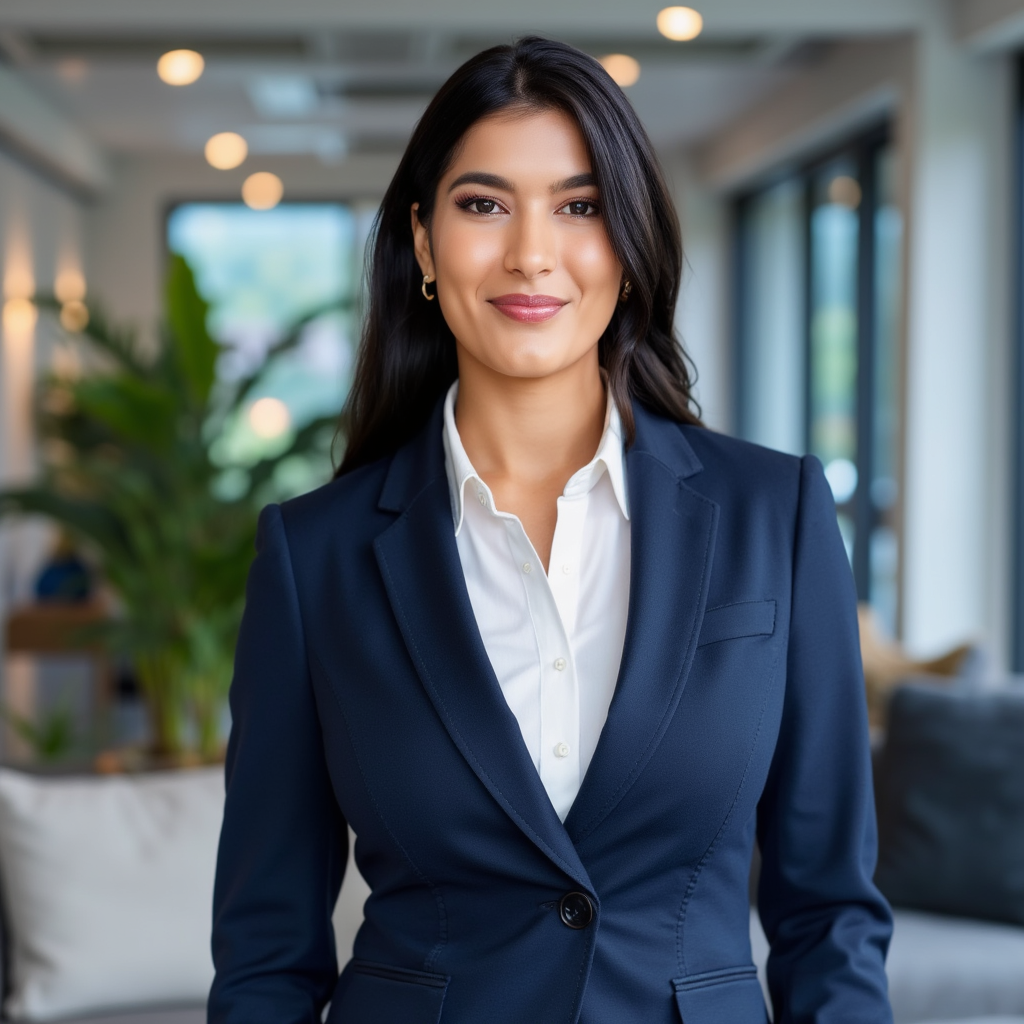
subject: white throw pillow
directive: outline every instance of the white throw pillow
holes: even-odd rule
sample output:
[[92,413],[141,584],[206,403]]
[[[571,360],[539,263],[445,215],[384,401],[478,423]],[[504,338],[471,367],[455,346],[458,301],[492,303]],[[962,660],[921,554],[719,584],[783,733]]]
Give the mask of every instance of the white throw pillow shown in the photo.
[[143,1004],[204,1002],[213,978],[210,944],[212,896],[216,854],[224,801],[223,770],[211,768],[126,777],[43,778],[0,769],[0,866],[8,928],[9,994],[3,1007],[9,1017],[39,1021]]

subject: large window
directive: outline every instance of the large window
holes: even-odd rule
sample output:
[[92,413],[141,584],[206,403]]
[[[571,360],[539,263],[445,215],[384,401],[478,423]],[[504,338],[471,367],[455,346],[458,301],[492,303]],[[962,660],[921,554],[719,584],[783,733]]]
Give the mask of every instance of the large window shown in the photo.
[[[374,208],[337,203],[287,203],[266,211],[254,211],[240,203],[191,202],[174,207],[167,220],[168,248],[186,257],[195,272],[199,290],[211,305],[210,330],[226,347],[217,371],[222,380],[234,380],[251,373],[266,357],[269,348],[298,318],[334,305],[338,308],[314,319],[305,330],[300,344],[285,357],[277,360],[250,402],[249,414],[230,424],[214,446],[225,466],[246,466],[278,446],[286,446],[293,432],[318,417],[339,413],[349,385],[363,251]],[[330,475],[327,451],[321,461],[289,460],[281,467],[282,478],[275,481],[278,496],[287,496],[324,482]],[[232,489],[233,470],[222,478],[226,493]]]
[[886,132],[880,129],[737,200],[737,289],[736,316],[738,432],[750,440],[797,454],[812,453],[821,459],[836,501],[838,518],[861,600],[870,601],[894,634],[898,627],[899,367],[898,325],[900,312],[902,219],[895,201],[894,153]]

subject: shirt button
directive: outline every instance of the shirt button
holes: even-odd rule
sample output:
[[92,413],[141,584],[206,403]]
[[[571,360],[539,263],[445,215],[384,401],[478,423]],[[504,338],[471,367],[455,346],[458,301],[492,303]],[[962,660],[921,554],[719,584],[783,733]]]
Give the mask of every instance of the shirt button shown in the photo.
[[478,492],[478,498],[481,505],[486,505],[487,501],[486,496],[484,492]]
[[562,571],[564,575],[569,575],[571,572],[571,566],[567,563],[562,565]]
[[532,566],[529,562],[525,562],[522,566],[522,571],[526,574],[530,574],[532,570]]
[[554,662],[554,667],[557,671],[561,672],[565,669],[567,664],[566,659],[559,657]]
[[568,756],[570,752],[570,748],[569,745],[563,742],[556,745],[554,751],[555,755],[560,758],[564,758]]

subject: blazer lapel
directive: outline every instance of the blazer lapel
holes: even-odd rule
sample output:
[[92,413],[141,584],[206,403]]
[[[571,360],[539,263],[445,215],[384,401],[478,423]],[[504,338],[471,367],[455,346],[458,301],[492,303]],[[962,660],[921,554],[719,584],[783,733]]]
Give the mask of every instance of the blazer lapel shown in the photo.
[[678,426],[656,417],[634,404],[637,427],[636,441],[626,457],[631,525],[630,593],[625,642],[616,688],[599,742],[578,795],[564,824],[575,844],[592,832],[626,793],[658,745],[679,702],[695,649],[705,606],[718,516],[718,504],[692,490],[684,481],[702,468]]
[[573,845],[552,806],[526,748],[517,722],[502,694],[477,627],[457,550],[442,445],[442,423],[439,406],[425,430],[394,457],[380,500],[382,507],[402,514],[373,544],[388,596],[407,647],[426,692],[453,741],[483,785],[529,839],[581,886],[592,890],[592,885]]

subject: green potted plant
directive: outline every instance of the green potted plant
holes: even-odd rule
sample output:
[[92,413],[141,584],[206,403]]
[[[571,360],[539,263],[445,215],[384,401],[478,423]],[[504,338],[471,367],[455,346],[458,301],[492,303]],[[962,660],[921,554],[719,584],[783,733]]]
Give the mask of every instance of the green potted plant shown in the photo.
[[297,343],[312,313],[289,330],[256,373],[229,384],[216,379],[216,366],[222,347],[207,331],[207,309],[185,259],[173,257],[166,286],[166,324],[157,351],[147,353],[133,334],[113,327],[93,308],[81,333],[86,370],[49,374],[40,384],[37,424],[43,466],[34,485],[0,493],[0,514],[42,514],[59,524],[91,552],[103,579],[115,597],[115,610],[98,638],[112,654],[128,658],[135,667],[149,711],[155,759],[181,758],[190,719],[200,757],[215,757],[259,509],[266,501],[280,498],[279,470],[296,456],[321,460],[323,480],[330,476],[330,453],[336,418],[321,417],[301,427],[274,451],[247,462],[226,462],[216,443],[246,412],[270,366]]

